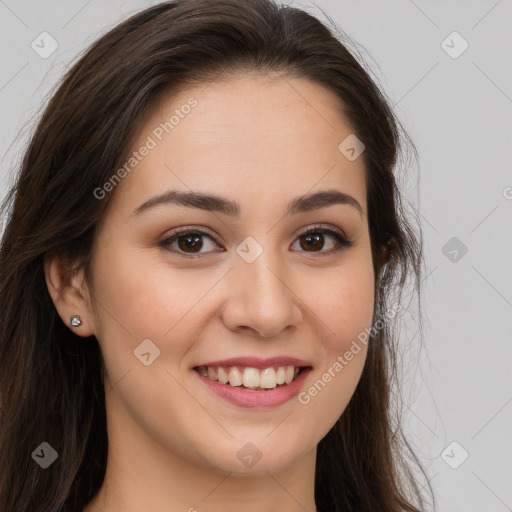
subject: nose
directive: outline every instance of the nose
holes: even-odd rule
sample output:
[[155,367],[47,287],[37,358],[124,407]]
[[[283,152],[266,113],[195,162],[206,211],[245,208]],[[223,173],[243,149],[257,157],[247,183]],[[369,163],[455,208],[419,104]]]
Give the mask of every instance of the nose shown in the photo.
[[278,261],[278,257],[269,250],[263,250],[259,257],[250,263],[237,255],[234,259],[234,267],[227,277],[226,288],[226,298],[222,314],[224,325],[231,330],[246,334],[249,331],[260,337],[276,337],[285,329],[298,326],[302,319],[300,292],[297,288],[297,283],[290,277],[292,272],[287,272],[284,262]]

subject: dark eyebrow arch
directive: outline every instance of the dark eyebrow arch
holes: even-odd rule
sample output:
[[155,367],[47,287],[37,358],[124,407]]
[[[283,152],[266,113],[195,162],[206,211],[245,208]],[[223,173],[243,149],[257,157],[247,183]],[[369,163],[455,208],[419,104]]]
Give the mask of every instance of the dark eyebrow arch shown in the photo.
[[[215,212],[221,213],[233,217],[240,217],[240,206],[236,202],[211,194],[189,191],[169,190],[160,195],[155,196],[140,205],[131,215],[138,215],[148,210],[160,205],[173,204]],[[325,190],[316,193],[299,196],[288,203],[285,208],[283,214],[284,217],[296,214],[315,210],[337,204],[349,205],[357,209],[360,215],[363,216],[363,209],[357,200],[352,196],[337,190]]]

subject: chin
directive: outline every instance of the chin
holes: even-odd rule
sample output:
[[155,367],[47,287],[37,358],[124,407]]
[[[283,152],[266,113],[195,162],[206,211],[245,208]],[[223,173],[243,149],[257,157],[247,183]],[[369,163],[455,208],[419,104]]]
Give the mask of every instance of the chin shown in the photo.
[[274,474],[288,469],[298,462],[304,455],[306,451],[304,446],[299,447],[295,446],[286,446],[280,443],[276,446],[276,442],[270,442],[266,439],[251,441],[248,435],[243,441],[230,443],[234,446],[232,448],[223,448],[222,455],[217,450],[213,459],[208,457],[208,462],[218,471],[234,473],[234,475],[245,476],[250,475],[252,476]]

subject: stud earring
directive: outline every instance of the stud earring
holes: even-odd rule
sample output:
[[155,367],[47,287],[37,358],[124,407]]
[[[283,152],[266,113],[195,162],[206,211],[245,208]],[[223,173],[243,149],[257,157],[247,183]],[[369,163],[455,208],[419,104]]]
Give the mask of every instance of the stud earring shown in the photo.
[[82,322],[79,315],[75,315],[70,318],[70,325],[73,327],[77,327],[83,324],[82,323]]

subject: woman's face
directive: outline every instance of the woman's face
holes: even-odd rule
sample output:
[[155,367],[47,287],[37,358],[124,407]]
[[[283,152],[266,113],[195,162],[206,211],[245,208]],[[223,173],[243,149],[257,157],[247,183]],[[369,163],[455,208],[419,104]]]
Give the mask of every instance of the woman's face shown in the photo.
[[[339,145],[353,133],[331,91],[305,79],[266,78],[248,75],[187,89],[167,99],[144,122],[132,151],[138,152],[120,183],[107,193],[114,194],[112,206],[97,235],[92,266],[92,313],[88,318],[103,351],[109,433],[114,444],[133,443],[129,448],[183,461],[210,470],[237,472],[277,471],[290,467],[304,456],[314,454],[316,446],[344,411],[360,378],[367,350],[356,337],[371,325],[374,302],[374,281],[368,225],[364,162]],[[196,368],[219,362],[225,370],[210,369],[210,376],[265,387],[264,391],[244,390],[202,376]],[[172,191],[176,194],[202,194],[216,198],[149,202]],[[299,384],[274,385],[294,372],[285,366],[309,366],[297,376]],[[339,200],[307,199],[326,190]],[[165,243],[178,228],[193,231]],[[352,242],[351,246],[341,245],[335,234]]]

